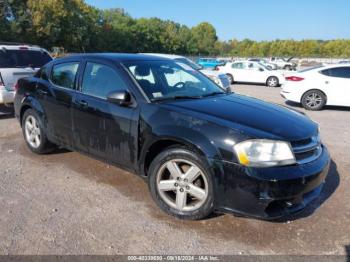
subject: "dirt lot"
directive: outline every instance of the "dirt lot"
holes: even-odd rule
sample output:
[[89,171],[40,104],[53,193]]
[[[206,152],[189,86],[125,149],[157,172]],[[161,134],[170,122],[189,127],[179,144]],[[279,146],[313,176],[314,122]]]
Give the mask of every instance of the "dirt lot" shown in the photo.
[[[320,123],[323,140],[330,150],[333,162],[326,186],[320,198],[300,214],[279,222],[269,222],[226,215],[215,216],[206,220],[194,222],[180,221],[162,213],[152,201],[146,185],[143,180],[129,173],[73,152],[62,151],[43,156],[33,155],[26,147],[17,121],[10,115],[0,116],[0,254],[308,254],[345,254],[350,252],[350,142],[350,109],[340,108],[328,108],[320,112],[305,112],[314,120]],[[234,91],[277,103],[284,104],[278,89],[268,88],[261,86],[243,86],[234,86]],[[291,106],[304,111],[296,105]]]

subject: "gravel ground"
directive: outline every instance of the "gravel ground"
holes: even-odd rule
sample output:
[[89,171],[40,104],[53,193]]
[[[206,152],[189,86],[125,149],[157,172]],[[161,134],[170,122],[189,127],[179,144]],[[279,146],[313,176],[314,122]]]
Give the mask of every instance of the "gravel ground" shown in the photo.
[[[303,111],[320,124],[323,140],[330,150],[333,161],[326,185],[321,197],[300,214],[278,222],[269,222],[229,215],[217,215],[202,221],[181,221],[162,213],[152,201],[146,185],[142,179],[129,173],[74,152],[62,151],[42,156],[35,155],[26,148],[19,125],[11,114],[0,115],[0,254],[200,254],[280,254],[319,255],[345,254],[350,252],[350,180],[349,176],[350,164],[349,158],[350,152],[349,138],[350,122],[350,109],[342,108],[328,108],[319,112],[306,112],[295,104],[289,106]],[[285,105],[279,94],[279,90],[262,86],[234,85],[234,90],[239,93],[253,96],[268,101]]]

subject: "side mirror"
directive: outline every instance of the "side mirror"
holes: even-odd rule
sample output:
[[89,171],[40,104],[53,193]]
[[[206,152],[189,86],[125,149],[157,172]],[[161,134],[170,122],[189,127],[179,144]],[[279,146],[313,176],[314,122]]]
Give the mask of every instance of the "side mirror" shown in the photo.
[[124,90],[120,91],[114,91],[110,92],[107,96],[107,101],[122,106],[128,106],[132,104],[132,100],[131,95],[128,91]]
[[262,72],[265,70],[263,68],[259,68],[259,71]]

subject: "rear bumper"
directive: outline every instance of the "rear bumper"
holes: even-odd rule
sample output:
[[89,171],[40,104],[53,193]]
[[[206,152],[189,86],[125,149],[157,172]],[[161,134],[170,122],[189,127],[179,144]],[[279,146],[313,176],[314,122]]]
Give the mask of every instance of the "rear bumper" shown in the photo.
[[15,91],[9,91],[5,89],[6,90],[0,90],[0,104],[2,104],[13,103],[14,101]]
[[301,98],[300,95],[287,91],[283,89],[282,90],[280,93],[281,96],[285,99],[289,101],[290,101],[294,102],[299,103],[301,102]]
[[325,146],[321,155],[317,160],[306,164],[282,167],[264,168],[249,168],[233,163],[222,161],[215,166],[222,166],[220,173],[216,171],[215,198],[215,207],[217,211],[242,214],[241,215],[266,219],[274,219],[282,217],[288,214],[294,213],[306,207],[309,203],[320,195],[324,183],[329,170],[330,158],[329,154]]

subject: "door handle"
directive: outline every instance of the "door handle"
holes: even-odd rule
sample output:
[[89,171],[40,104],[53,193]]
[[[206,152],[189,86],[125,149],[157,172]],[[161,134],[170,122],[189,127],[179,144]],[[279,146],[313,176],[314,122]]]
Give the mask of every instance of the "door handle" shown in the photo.
[[88,102],[87,102],[84,100],[80,100],[76,102],[78,103],[78,104],[83,107],[87,107],[88,106]]

